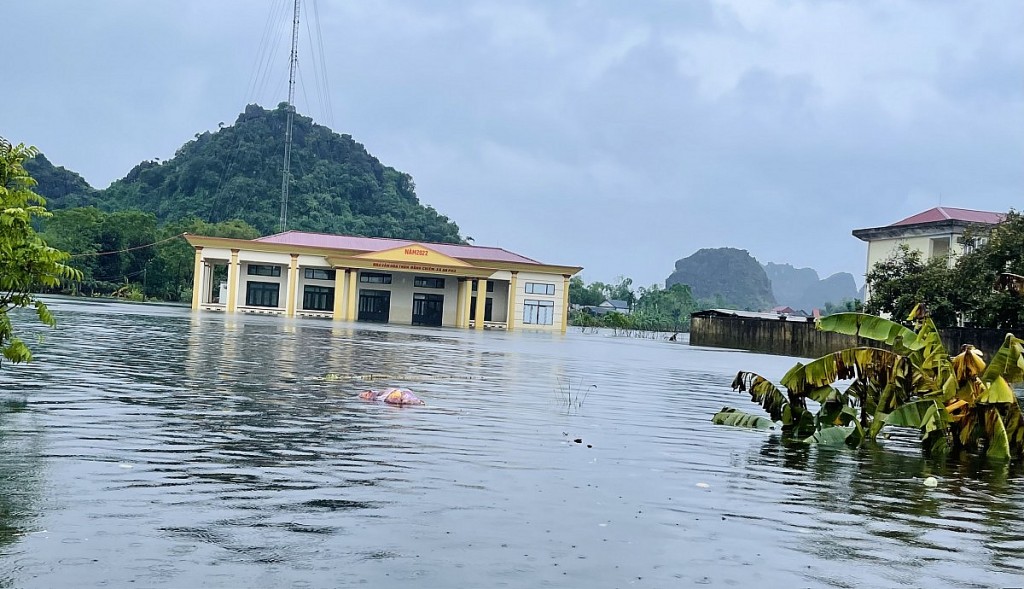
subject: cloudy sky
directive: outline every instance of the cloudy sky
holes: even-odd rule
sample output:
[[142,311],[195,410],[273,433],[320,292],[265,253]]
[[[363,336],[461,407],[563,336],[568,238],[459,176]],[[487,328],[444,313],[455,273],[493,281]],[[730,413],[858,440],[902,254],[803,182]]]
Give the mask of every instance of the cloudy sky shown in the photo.
[[[383,162],[413,175],[420,199],[455,220],[478,244],[499,245],[548,262],[582,265],[588,282],[630,275],[639,286],[664,281],[676,260],[704,247],[747,248],[757,259],[813,267],[823,275],[846,270],[863,280],[865,249],[850,230],[887,224],[938,204],[1001,211],[1024,205],[1024,3],[1019,0],[764,0],[588,1],[304,0],[297,107],[301,112],[352,136]],[[38,146],[56,163],[79,172],[95,187],[105,187],[143,159],[166,159],[195,134],[233,121],[249,101],[271,107],[286,98],[289,0],[107,0],[94,2],[38,0],[0,5],[5,41],[0,109],[0,136]],[[322,36],[329,105],[317,96],[320,45],[308,43],[318,21]]]

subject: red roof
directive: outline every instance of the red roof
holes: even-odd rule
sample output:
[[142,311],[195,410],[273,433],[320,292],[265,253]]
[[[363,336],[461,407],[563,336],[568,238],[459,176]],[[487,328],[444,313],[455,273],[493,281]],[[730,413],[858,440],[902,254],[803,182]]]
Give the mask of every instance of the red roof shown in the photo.
[[892,224],[891,226],[897,226],[939,222],[953,220],[973,223],[996,224],[1001,223],[1006,216],[1001,213],[946,207],[935,207]]
[[540,264],[540,262],[500,248],[492,247],[435,243],[398,239],[350,236],[303,232],[292,230],[255,239],[260,242],[366,252],[377,252],[418,243],[426,246],[438,252],[457,259],[465,259],[533,264]]

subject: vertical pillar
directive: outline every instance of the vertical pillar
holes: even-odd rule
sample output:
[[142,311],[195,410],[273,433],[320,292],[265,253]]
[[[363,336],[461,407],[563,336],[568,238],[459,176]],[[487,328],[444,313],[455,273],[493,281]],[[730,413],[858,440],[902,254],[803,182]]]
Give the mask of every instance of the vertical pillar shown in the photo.
[[508,298],[507,323],[506,330],[513,331],[515,327],[515,311],[517,307],[516,297],[517,293],[517,271],[512,271],[509,285]]
[[464,307],[463,303],[464,291],[464,286],[465,280],[461,279],[457,279],[456,315],[455,326],[462,328]]
[[347,270],[335,268],[334,296],[333,315],[332,319],[335,321],[340,321],[344,319],[345,282],[345,279],[347,274]]
[[348,293],[346,299],[346,320],[351,321],[355,321],[357,317],[356,312],[356,305],[358,293],[357,289],[358,281],[358,269],[351,269],[346,272],[348,284]]
[[202,292],[205,286],[204,281],[205,268],[202,259],[203,246],[196,246],[195,252],[193,286],[191,306],[192,310],[198,310],[202,297]]
[[235,313],[237,304],[237,299],[240,277],[239,249],[231,249],[231,255],[230,262],[228,266],[228,299],[226,303],[226,313]]
[[460,325],[461,328],[468,329],[470,318],[470,307],[472,300],[472,289],[473,279],[465,279],[461,285],[463,289],[462,306],[462,321]]
[[569,298],[569,293],[570,277],[566,275],[562,278],[564,278],[562,298],[562,308],[561,329],[561,333],[566,333],[567,329]]
[[484,327],[484,322],[486,295],[488,281],[485,279],[477,279],[477,297],[475,313],[475,322],[474,326],[476,330],[482,330]]
[[297,275],[298,263],[298,254],[291,254],[291,258],[287,276],[286,295],[286,303],[285,308],[287,317],[294,317],[296,310],[297,287],[298,279]]

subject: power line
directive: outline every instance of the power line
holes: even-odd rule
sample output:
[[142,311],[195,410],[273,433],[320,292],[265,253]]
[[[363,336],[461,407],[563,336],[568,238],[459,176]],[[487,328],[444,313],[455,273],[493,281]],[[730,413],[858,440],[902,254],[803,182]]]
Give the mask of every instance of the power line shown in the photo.
[[186,233],[184,232],[167,238],[148,244],[126,248],[119,250],[100,252],[96,252],[72,254],[68,257],[74,258],[92,256],[103,256],[124,253],[141,249],[147,248],[177,239],[186,235]]

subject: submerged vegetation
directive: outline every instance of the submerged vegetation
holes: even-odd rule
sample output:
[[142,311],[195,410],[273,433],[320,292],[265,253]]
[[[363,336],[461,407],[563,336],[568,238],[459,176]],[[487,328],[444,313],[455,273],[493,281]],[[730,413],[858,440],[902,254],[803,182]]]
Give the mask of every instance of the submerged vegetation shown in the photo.
[[[979,453],[996,460],[1019,460],[1024,457],[1024,416],[1011,384],[1024,382],[1024,341],[1008,333],[1004,342],[987,364],[974,346],[966,345],[952,358],[942,344],[933,321],[917,305],[912,312],[913,329],[880,317],[859,313],[841,313],[821,319],[817,328],[878,341],[888,347],[858,347],[841,350],[805,364],[797,363],[780,381],[786,392],[756,373],[740,371],[731,385],[735,391],[745,392],[767,412],[772,422],[780,422],[783,439],[802,443],[858,446],[874,442],[885,426],[917,428],[920,432],[923,450],[932,455]],[[727,407],[713,418],[714,423],[763,427],[763,422]],[[844,389],[836,385],[841,381],[850,382]]]

